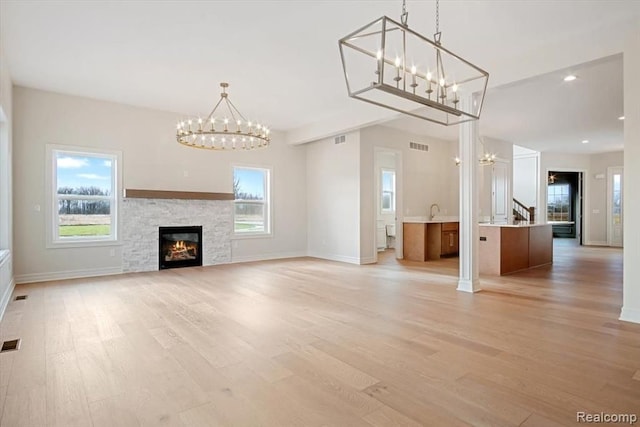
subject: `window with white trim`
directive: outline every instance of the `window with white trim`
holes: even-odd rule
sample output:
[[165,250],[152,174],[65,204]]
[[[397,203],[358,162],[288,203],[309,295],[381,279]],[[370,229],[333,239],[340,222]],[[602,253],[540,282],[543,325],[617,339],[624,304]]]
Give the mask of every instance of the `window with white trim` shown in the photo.
[[395,192],[395,177],[395,171],[390,169],[381,169],[381,212],[384,213],[394,213],[396,209],[395,207],[396,203]]
[[555,221],[566,222],[571,219],[571,201],[570,203],[571,188],[569,184],[551,184],[548,186],[547,215],[547,221]]
[[237,166],[233,168],[233,185],[235,198],[234,207],[234,232],[235,236],[242,236],[263,235],[270,234],[271,230],[270,221],[270,170],[265,168]]
[[50,235],[52,245],[95,244],[116,242],[118,238],[117,228],[118,196],[118,182],[119,154],[87,149],[50,147],[51,177],[52,181],[50,215],[51,224]]

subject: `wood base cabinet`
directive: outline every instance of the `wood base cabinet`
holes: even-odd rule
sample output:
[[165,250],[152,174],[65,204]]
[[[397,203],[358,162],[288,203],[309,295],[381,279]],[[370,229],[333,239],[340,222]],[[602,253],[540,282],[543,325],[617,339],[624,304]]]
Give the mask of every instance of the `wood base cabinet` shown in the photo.
[[404,260],[421,261],[435,260],[443,256],[448,256],[457,255],[459,246],[458,229],[458,222],[448,222],[444,223],[403,223],[403,240]]

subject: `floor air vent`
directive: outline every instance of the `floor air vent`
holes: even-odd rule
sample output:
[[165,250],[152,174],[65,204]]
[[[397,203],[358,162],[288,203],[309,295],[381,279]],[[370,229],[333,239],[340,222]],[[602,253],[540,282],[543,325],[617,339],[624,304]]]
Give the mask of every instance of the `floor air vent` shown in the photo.
[[15,301],[22,300],[26,300],[28,296],[26,295],[20,295],[15,297]]
[[3,352],[18,350],[20,345],[20,339],[14,339],[16,340],[12,340],[3,342],[2,347],[0,350],[0,353]]

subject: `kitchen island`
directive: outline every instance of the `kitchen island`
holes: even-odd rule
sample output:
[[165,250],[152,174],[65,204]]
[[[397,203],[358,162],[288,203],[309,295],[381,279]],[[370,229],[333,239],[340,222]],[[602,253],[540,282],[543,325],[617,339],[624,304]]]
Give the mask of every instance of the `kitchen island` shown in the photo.
[[541,224],[525,222],[519,222],[508,224],[480,224],[479,228],[480,240],[479,244],[480,260],[480,274],[503,275],[544,265],[551,264],[553,260],[553,247],[552,226],[548,224]]
[[440,259],[443,256],[450,256],[458,254],[459,241],[458,234],[459,225],[457,217],[442,217],[438,218],[416,217],[405,217],[403,221],[403,251],[405,260],[420,261],[424,261]]

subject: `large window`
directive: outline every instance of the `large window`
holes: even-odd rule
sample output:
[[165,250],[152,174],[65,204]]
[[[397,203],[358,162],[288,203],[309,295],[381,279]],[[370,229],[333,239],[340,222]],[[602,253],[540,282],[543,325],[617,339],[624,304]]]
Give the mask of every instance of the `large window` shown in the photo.
[[547,208],[548,214],[547,221],[569,221],[571,217],[570,184],[553,184],[548,186],[548,193]]
[[50,147],[49,154],[50,158],[52,183],[51,212],[51,244],[56,245],[81,244],[107,242],[116,242],[117,236],[118,154],[85,150]]
[[262,235],[270,233],[270,173],[269,169],[249,167],[234,167],[233,171],[234,175],[234,179],[233,183],[235,199],[234,216],[234,232],[236,236],[241,236]]
[[394,213],[396,208],[395,185],[395,170],[381,169],[381,209],[382,213]]

